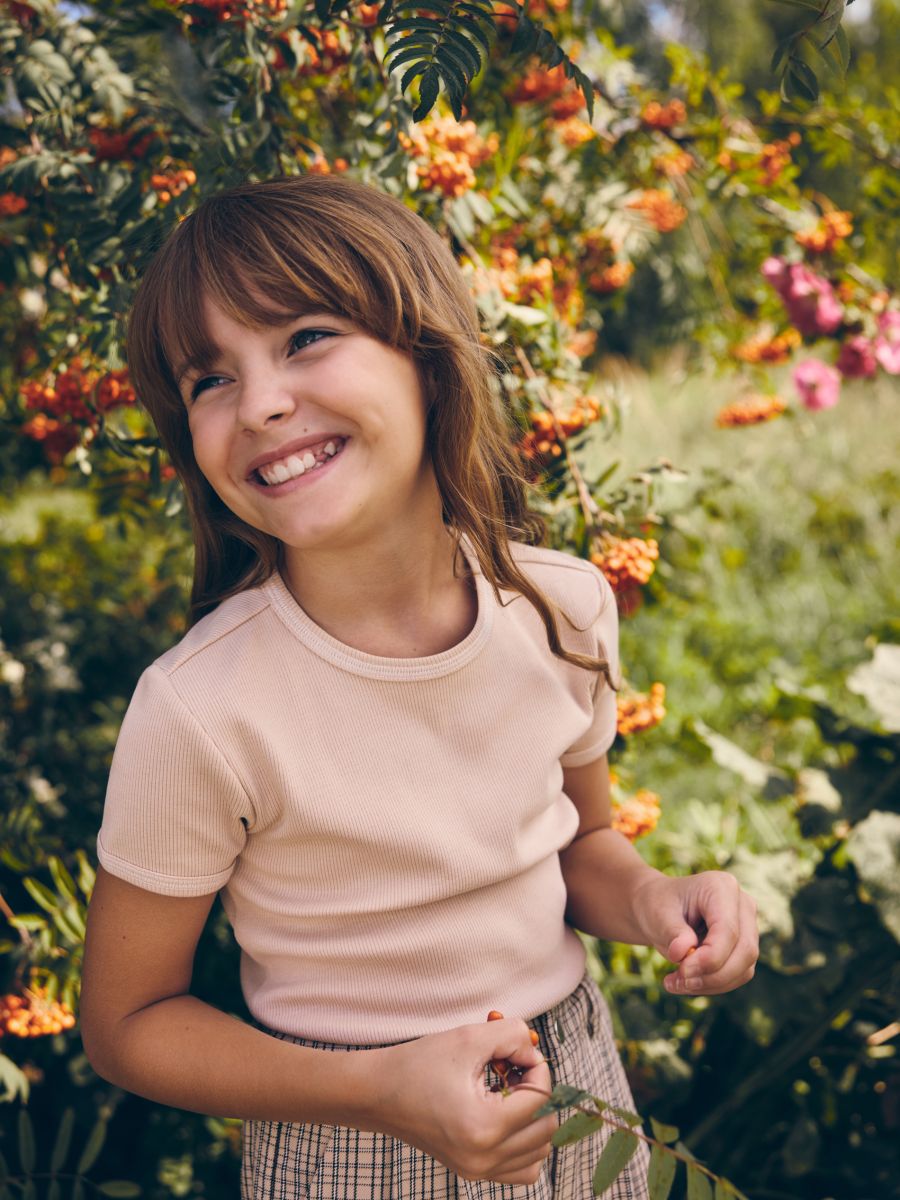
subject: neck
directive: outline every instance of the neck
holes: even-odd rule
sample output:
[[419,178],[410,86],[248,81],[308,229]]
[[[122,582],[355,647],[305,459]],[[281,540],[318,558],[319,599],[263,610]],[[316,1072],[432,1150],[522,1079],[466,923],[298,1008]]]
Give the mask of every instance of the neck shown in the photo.
[[374,546],[370,543],[354,552],[300,551],[286,547],[282,577],[297,602],[314,622],[336,639],[365,652],[391,657],[417,657],[438,653],[458,643],[471,629],[478,611],[473,583],[465,571],[454,577],[454,539],[442,522],[412,531],[408,529],[387,532]]

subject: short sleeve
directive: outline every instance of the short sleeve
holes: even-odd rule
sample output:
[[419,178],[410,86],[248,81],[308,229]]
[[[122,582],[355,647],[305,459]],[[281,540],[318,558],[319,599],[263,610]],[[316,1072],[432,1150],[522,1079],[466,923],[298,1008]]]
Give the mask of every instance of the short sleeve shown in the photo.
[[[617,717],[616,694],[602,673],[596,672],[592,682],[592,721],[587,729],[560,758],[562,767],[575,767],[585,765],[600,757],[608,751],[616,737]],[[607,661],[611,678],[618,688],[620,681],[620,672],[618,638],[618,614],[616,600],[609,583],[600,571],[593,567],[599,591],[599,611],[593,623],[591,652]]]
[[182,897],[204,895],[218,890],[226,884],[247,838],[247,824],[253,817],[246,794],[224,757],[177,694],[167,674],[156,665],[143,673],[128,709],[115,748],[97,846],[99,863],[110,873],[153,892]]

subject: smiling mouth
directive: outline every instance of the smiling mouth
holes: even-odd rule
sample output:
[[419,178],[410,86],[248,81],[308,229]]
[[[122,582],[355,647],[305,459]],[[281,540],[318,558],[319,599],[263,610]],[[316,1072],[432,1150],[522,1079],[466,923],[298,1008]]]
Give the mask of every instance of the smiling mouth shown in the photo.
[[316,470],[340,453],[346,442],[346,438],[333,438],[317,446],[308,447],[303,450],[257,468],[251,473],[251,477],[263,486],[272,487],[289,481]]

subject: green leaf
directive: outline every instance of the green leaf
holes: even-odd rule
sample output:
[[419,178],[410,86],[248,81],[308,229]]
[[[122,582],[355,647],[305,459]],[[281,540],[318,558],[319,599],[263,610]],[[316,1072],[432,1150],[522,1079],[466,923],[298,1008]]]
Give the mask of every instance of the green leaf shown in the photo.
[[25,888],[36,902],[49,913],[54,914],[60,906],[59,897],[41,882],[30,877],[26,877],[23,881]]
[[648,1187],[650,1200],[667,1200],[674,1180],[678,1161],[672,1152],[658,1145],[653,1145],[651,1149],[648,1176]]
[[789,98],[795,98],[799,96],[810,101],[818,100],[819,90],[818,80],[812,69],[805,63],[798,58],[794,57],[789,61],[785,78]]
[[34,1171],[36,1157],[35,1150],[35,1142],[33,1124],[27,1110],[23,1108],[19,1110],[18,1123],[18,1134],[19,1156],[23,1172],[28,1176]]
[[74,1108],[67,1107],[62,1116],[52,1152],[50,1163],[50,1172],[55,1173],[60,1171],[68,1154],[70,1146],[75,1114]]
[[76,1174],[81,1175],[87,1172],[97,1160],[104,1144],[106,1135],[107,1122],[101,1117],[93,1127],[76,1167]]
[[592,1180],[592,1191],[595,1196],[601,1195],[608,1189],[624,1168],[637,1149],[639,1139],[633,1132],[622,1130],[616,1130],[604,1147],[593,1173]]
[[402,77],[400,83],[401,91],[405,92],[412,80],[430,68],[426,62],[418,62],[406,71]]
[[838,53],[842,71],[846,73],[849,67],[851,58],[851,51],[849,42],[843,27],[839,25],[836,30],[834,36],[834,44]]
[[534,1119],[551,1114],[580,1103],[587,1101],[594,1101],[594,1097],[588,1092],[583,1089],[577,1088],[570,1085],[560,1084],[553,1089],[550,1097],[540,1109],[535,1112]]
[[651,1117],[650,1122],[653,1135],[658,1141],[665,1143],[672,1143],[676,1142],[679,1136],[679,1130],[674,1126],[662,1123]]
[[431,64],[422,76],[419,88],[419,102],[413,113],[413,121],[420,121],[427,115],[434,106],[438,96],[440,85],[440,74],[435,66]]
[[553,1146],[560,1147],[570,1145],[596,1132],[604,1126],[603,1118],[599,1115],[593,1116],[583,1112],[576,1112],[555,1131],[551,1139]]
[[707,1176],[694,1162],[687,1165],[687,1200],[713,1200],[713,1189]]
[[50,872],[59,892],[72,902],[77,902],[77,896],[75,882],[62,861],[54,855],[49,857],[48,864]]
[[135,1183],[131,1181],[121,1180],[111,1180],[95,1185],[97,1189],[102,1195],[111,1197],[124,1198],[131,1198],[141,1196],[141,1188]]

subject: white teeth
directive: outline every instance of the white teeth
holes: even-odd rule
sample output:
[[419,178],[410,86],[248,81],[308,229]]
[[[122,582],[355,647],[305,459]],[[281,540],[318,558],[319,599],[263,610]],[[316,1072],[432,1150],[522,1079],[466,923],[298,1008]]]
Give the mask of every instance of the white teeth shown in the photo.
[[[301,454],[293,454],[279,461],[267,464],[258,469],[258,474],[267,485],[272,486],[285,482],[290,479],[296,478],[323,464],[308,450]],[[330,440],[322,449],[321,453],[329,458],[334,456],[339,450],[339,445]]]

